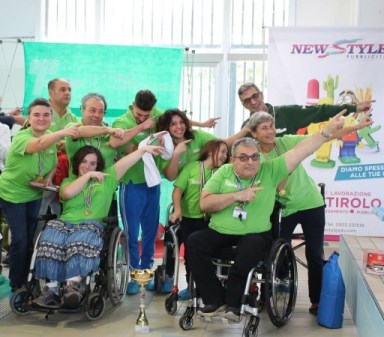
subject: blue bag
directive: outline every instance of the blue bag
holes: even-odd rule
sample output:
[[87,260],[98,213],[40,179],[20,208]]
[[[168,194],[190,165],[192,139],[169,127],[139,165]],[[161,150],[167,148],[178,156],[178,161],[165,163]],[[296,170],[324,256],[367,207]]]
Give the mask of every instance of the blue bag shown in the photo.
[[340,268],[338,262],[339,254],[335,251],[330,257],[328,261],[324,266],[323,269],[322,290],[321,291],[319,307],[317,319],[319,324],[322,326],[333,329],[342,328],[345,298],[345,286]]

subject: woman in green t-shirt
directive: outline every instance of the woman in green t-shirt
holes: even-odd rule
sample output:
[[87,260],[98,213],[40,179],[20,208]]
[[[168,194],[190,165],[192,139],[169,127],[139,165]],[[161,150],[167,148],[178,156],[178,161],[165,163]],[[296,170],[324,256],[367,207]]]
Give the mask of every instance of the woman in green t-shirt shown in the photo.
[[42,190],[29,185],[31,181],[40,182],[46,185],[51,185],[57,161],[55,144],[65,136],[78,137],[78,131],[76,127],[71,128],[52,133],[48,129],[51,123],[52,111],[49,101],[43,98],[36,98],[27,108],[28,119],[24,127],[14,136],[6,158],[5,168],[0,177],[0,206],[3,210],[12,236],[9,253],[9,272],[10,284],[12,292],[24,285],[29,267],[28,263],[35,233],[42,195]]
[[[160,116],[157,123],[157,131],[168,131],[172,137],[175,148],[171,160],[162,163],[161,165],[165,177],[171,181],[175,180],[178,175],[185,165],[191,162],[199,160],[200,151],[207,142],[212,139],[217,139],[218,137],[202,130],[193,130],[191,126],[191,121],[189,120],[184,112],[178,109],[169,109]],[[249,131],[248,124],[236,134],[224,140],[228,146],[231,146],[234,140],[244,137]]]
[[[104,229],[102,219],[107,216],[114,193],[123,174],[147,152],[154,155],[160,154],[164,148],[157,146],[145,146],[127,155],[108,168],[105,168],[105,162],[100,151],[95,147],[87,145],[79,149],[72,158],[73,175],[64,180],[60,189],[60,196],[63,203],[63,211],[59,220],[53,220],[48,223],[41,235],[38,248],[35,267],[37,278],[44,278],[50,280],[40,297],[32,302],[32,306],[55,309],[61,308],[72,309],[78,307],[83,295],[79,289],[80,283],[83,278],[98,270],[100,261],[100,253],[103,243],[101,235]],[[57,283],[67,281],[65,292],[62,305],[57,292]],[[55,247],[52,253],[51,247]]]
[[[185,166],[185,167],[178,176],[174,184],[174,188],[172,198],[174,210],[170,217],[171,223],[180,222],[181,243],[186,241],[190,234],[198,230],[208,227],[209,220],[209,216],[201,211],[199,202],[201,192],[205,184],[211,177],[215,170],[227,162],[228,156],[228,147],[224,140],[215,139],[207,142],[201,151],[199,161],[192,162]],[[179,298],[184,300],[190,297],[188,288],[179,292]],[[185,262],[187,277],[187,283],[189,279],[189,270],[188,261]]]

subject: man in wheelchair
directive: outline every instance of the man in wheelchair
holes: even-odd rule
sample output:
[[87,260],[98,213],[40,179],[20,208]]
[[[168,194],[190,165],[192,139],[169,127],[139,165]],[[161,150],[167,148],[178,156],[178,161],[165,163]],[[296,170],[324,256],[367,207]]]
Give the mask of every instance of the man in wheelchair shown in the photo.
[[[333,132],[343,127],[342,112],[331,120],[322,130],[296,145],[292,150],[277,158],[260,164],[260,156],[258,143],[254,139],[244,138],[237,140],[232,147],[230,164],[223,165],[211,178],[204,187],[200,200],[201,211],[211,214],[209,227],[192,234],[187,241],[187,258],[194,281],[205,306],[198,309],[196,314],[209,317],[225,311],[224,317],[233,321],[239,321],[241,301],[249,271],[261,261],[271,246],[272,238],[270,216],[274,206],[276,189],[279,183],[304,159],[325,143]],[[234,259],[234,263],[230,269],[225,287],[216,276],[212,258],[224,248],[236,246],[236,255]]]

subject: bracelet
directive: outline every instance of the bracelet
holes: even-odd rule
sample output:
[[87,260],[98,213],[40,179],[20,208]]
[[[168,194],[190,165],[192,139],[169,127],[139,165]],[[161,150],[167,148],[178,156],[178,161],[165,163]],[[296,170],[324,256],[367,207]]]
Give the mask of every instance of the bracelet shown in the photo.
[[327,139],[331,137],[332,135],[331,133],[327,133],[323,130],[325,129],[323,128],[320,129],[320,133],[324,138],[328,138]]

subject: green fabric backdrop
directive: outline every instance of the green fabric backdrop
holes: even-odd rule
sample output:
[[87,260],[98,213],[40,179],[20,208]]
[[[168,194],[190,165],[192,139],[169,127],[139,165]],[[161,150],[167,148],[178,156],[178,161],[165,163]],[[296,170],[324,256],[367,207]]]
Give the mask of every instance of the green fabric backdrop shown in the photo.
[[162,109],[178,107],[183,53],[183,49],[108,45],[24,42],[25,70],[25,83],[24,108],[36,97],[43,97],[48,98],[47,85],[48,81],[57,77],[62,77],[71,81],[73,94],[70,107],[78,116],[81,99],[84,95],[90,92],[98,92],[105,96],[108,104],[107,117],[114,117],[122,114],[132,102],[137,91],[143,89],[149,89],[154,92],[158,100],[157,106]]

